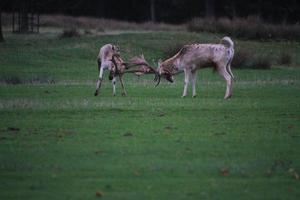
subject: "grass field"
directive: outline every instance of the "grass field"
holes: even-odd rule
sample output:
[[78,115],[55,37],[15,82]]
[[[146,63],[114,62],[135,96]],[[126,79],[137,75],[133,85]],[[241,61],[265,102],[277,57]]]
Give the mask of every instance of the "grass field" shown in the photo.
[[[106,74],[104,84],[100,96],[93,96],[97,74],[96,56],[100,47],[106,43],[114,43],[119,45],[125,58],[143,53],[149,61],[164,57],[162,49],[176,41],[187,41],[211,42],[218,41],[214,35],[179,32],[154,32],[88,36],[66,39],[58,39],[57,33],[45,31],[38,35],[18,35],[6,34],[6,42],[0,45],[0,199],[181,199],[285,199],[299,199],[300,193],[300,122],[300,45],[296,42],[260,42],[235,40],[237,48],[246,47],[262,53],[269,53],[275,58],[281,51],[290,51],[293,55],[293,67],[275,66],[270,70],[233,70],[236,77],[232,100],[223,100],[226,85],[221,78],[209,70],[199,71],[197,85],[198,97],[194,99],[190,95],[184,99],[180,98],[183,87],[183,78],[180,74],[173,85],[164,81],[155,89],[152,75],[139,78],[129,75],[125,79],[128,96],[122,98],[119,84],[116,97],[112,97],[112,89]],[[15,80],[15,84],[6,84],[11,80]]]

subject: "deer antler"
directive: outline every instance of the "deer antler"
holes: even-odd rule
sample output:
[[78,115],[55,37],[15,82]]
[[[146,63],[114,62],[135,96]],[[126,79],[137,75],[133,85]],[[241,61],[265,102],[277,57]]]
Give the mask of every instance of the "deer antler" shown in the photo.
[[[135,66],[142,66],[139,69],[135,70],[131,70],[124,72],[127,73],[132,73],[139,72],[144,74],[147,73],[154,73],[155,75],[154,81],[155,81],[159,80],[160,82],[160,77],[158,73],[145,59],[143,55],[139,56],[141,57],[134,57],[130,59],[128,63],[125,64],[129,67],[128,68]],[[143,67],[144,65],[144,69]],[[159,85],[159,82],[158,83]]]

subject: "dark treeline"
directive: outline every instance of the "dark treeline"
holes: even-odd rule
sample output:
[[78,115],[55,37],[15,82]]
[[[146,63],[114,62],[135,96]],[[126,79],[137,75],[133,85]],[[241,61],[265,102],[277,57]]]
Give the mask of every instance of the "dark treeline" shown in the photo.
[[268,22],[277,23],[287,22],[288,23],[299,23],[300,4],[299,0],[219,0],[39,0],[1,0],[2,12],[9,12],[16,11],[22,7],[31,7],[29,9],[33,9],[42,14],[63,14],[77,16],[91,16],[95,17],[119,19],[123,20],[140,22],[149,20],[162,22],[179,23],[185,22],[195,17],[227,17],[231,18],[238,17],[246,17],[250,15],[255,15],[263,19]]

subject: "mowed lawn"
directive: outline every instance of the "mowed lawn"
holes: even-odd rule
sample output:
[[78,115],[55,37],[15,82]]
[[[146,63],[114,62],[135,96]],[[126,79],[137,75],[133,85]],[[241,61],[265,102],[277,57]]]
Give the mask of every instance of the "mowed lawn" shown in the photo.
[[94,36],[83,36],[79,38],[59,39],[56,33],[47,32],[37,35],[6,35],[6,42],[0,45],[0,199],[184,199],[299,199],[300,193],[300,67],[300,47],[298,43],[276,42],[235,41],[237,47],[246,46],[263,53],[269,53],[275,58],[282,51],[292,51],[294,62],[293,67],[275,66],[270,70],[232,70],[236,77],[232,99],[224,101],[225,84],[223,80],[209,69],[199,71],[197,86],[198,98],[191,98],[191,89],[188,97],[182,100],[183,76],[179,75],[173,84],[163,81],[158,87],[154,88],[153,76],[149,75],[138,78],[132,75],[126,75],[125,80],[128,96],[122,98],[119,84],[117,87],[117,96],[113,98],[111,84],[106,76],[100,96],[94,97],[95,82],[98,75],[96,57],[99,49],[103,44],[112,43],[119,45],[125,58],[143,53],[150,63],[164,56],[162,49],[176,41],[217,42],[216,36],[208,34],[178,33],[157,32]]

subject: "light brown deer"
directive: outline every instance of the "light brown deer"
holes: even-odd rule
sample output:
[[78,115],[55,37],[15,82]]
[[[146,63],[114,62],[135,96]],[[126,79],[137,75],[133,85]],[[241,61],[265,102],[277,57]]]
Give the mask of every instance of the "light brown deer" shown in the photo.
[[[113,88],[113,95],[116,96],[116,77],[118,76],[123,90],[122,95],[125,96],[127,95],[122,77],[126,73],[134,73],[139,76],[143,74],[152,73],[156,74],[155,81],[157,78],[157,73],[145,60],[143,56],[139,58],[140,57],[135,57],[129,60],[128,64],[122,59],[119,52],[119,48],[115,45],[109,44],[105,44],[100,50],[97,59],[98,64],[99,76],[96,85],[96,90],[94,94],[96,97],[98,94],[103,80],[103,76],[104,70],[109,70],[109,79],[112,80]],[[133,68],[136,66],[138,68]]]
[[[116,69],[118,68],[116,67],[115,67],[113,62],[112,60],[114,55],[119,53],[119,48],[116,46],[111,44],[107,44],[103,46],[100,49],[97,59],[98,64],[99,76],[96,85],[96,90],[94,95],[97,96],[101,87],[102,82],[103,80],[103,76],[104,70],[109,70],[110,72],[109,79],[112,80],[113,88],[113,95],[116,95],[116,87],[115,89],[116,79],[114,75],[113,77],[111,72]],[[122,87],[123,91],[122,95],[126,95],[126,92],[122,78],[122,76],[120,73],[119,77]],[[117,60],[120,62],[124,62],[123,61],[120,56]]]
[[226,83],[226,90],[225,94],[224,99],[229,99],[232,95],[232,86],[234,77],[231,70],[231,62],[233,58],[234,54],[234,44],[232,40],[228,37],[224,37],[219,44],[197,44],[185,45],[177,54],[170,58],[162,62],[159,62],[157,70],[158,74],[158,81],[157,86],[160,82],[160,78],[163,77],[168,81],[173,82],[173,75],[184,71],[185,75],[184,88],[183,92],[182,97],[186,97],[189,82],[192,81],[193,97],[196,97],[196,78],[197,70],[210,66],[213,66],[221,76],[225,79]]

